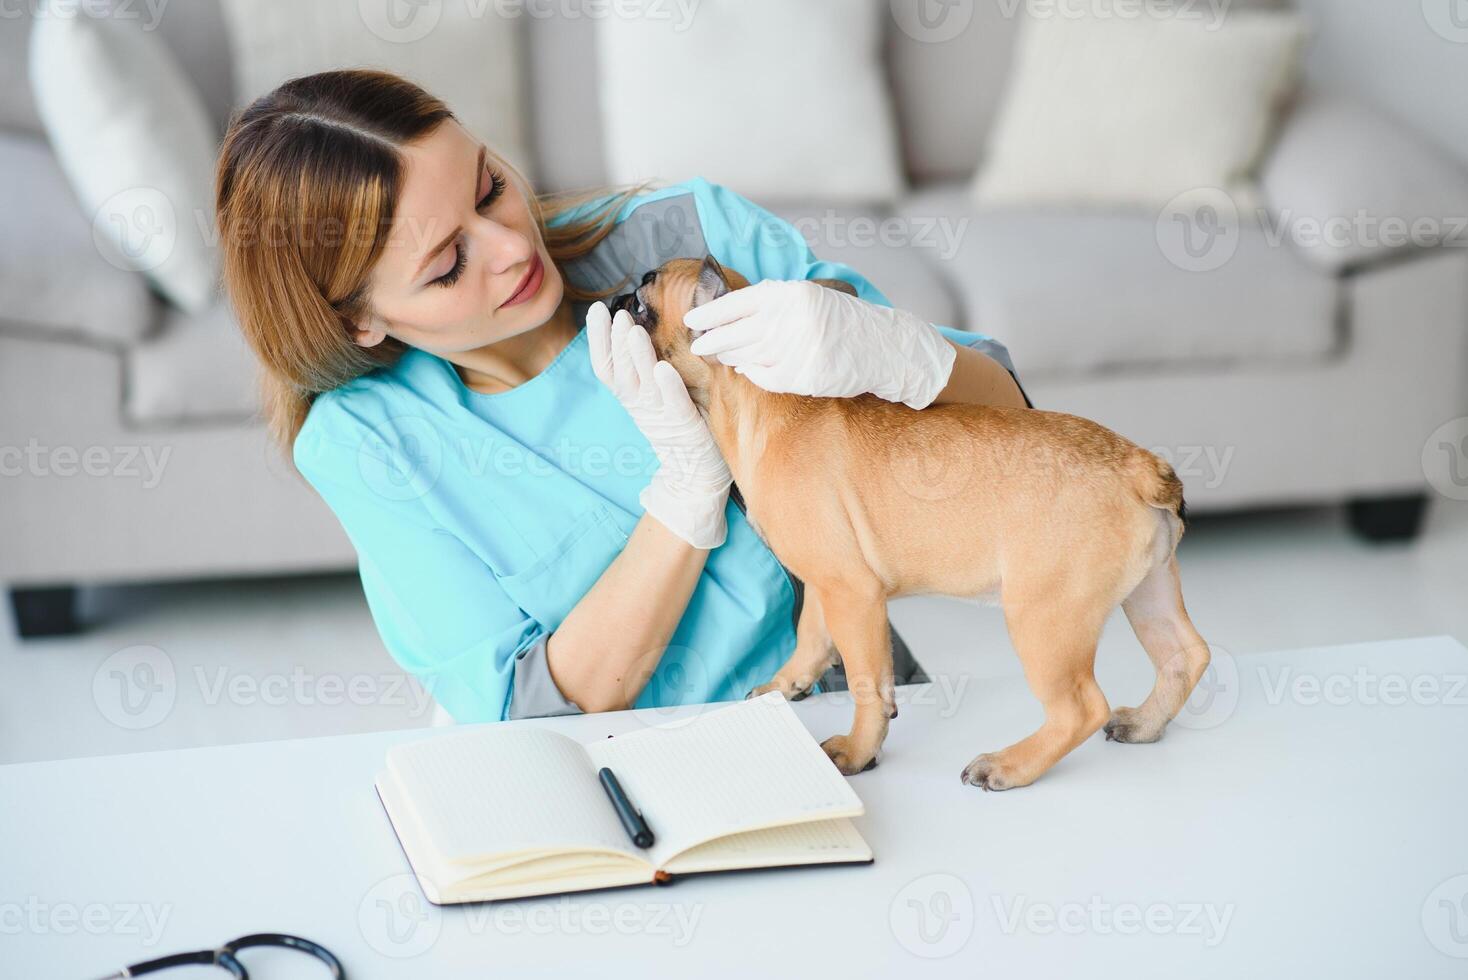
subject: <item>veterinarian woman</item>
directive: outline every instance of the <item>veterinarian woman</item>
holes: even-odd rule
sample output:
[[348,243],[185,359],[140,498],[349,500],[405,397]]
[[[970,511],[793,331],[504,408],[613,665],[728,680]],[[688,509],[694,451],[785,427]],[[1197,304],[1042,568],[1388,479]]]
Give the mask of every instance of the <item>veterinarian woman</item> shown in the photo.
[[[387,650],[460,722],[734,699],[770,679],[793,649],[797,588],[730,499],[730,474],[676,373],[647,372],[648,338],[588,302],[623,291],[670,257],[711,255],[762,286],[736,332],[719,325],[702,335],[766,379],[813,395],[871,391],[920,407],[945,399],[1023,405],[1003,348],[980,336],[929,326],[893,309],[872,285],[846,267],[818,261],[792,227],[724,189],[696,179],[649,193],[602,194],[575,202],[538,200],[522,178],[460,127],[444,104],[390,73],[342,70],[295,79],[253,103],[232,122],[217,168],[217,208],[226,285],[245,335],[264,367],[269,420],[299,469],[334,511],[356,548],[364,591]],[[865,299],[866,331],[802,314],[807,278],[845,278]],[[839,359],[826,358],[821,339],[845,328]],[[760,354],[777,330],[779,359]]]

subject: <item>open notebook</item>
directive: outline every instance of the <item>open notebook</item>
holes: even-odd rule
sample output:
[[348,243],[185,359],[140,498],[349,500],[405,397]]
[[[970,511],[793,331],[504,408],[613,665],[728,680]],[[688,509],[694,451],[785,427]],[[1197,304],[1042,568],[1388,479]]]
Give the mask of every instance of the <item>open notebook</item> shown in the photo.
[[[557,733],[520,725],[500,725],[408,743],[391,749],[375,786],[426,897],[436,905],[491,900],[648,883],[670,875],[783,866],[871,862],[872,852],[847,818],[863,813],[862,803],[778,693],[773,693],[679,723],[632,732],[584,745]],[[634,847],[597,777],[601,767],[610,768],[657,838],[650,849]]]

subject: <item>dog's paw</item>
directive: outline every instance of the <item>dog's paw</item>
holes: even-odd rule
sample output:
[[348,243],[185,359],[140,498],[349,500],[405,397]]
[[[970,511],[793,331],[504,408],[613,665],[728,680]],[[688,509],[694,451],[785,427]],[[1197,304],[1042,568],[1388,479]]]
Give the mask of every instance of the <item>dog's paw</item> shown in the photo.
[[1007,772],[1005,767],[993,754],[983,754],[972,760],[962,771],[960,780],[964,783],[987,791],[1003,791],[1022,785]]
[[809,696],[810,692],[809,688],[801,690],[792,690],[777,681],[772,682],[759,686],[749,691],[745,696],[746,700],[756,698],[772,691],[779,692],[787,701],[798,702]]
[[1157,742],[1162,736],[1166,726],[1146,716],[1139,708],[1116,708],[1104,728],[1106,740],[1130,744],[1141,744]]
[[829,738],[822,743],[821,747],[836,766],[841,773],[850,776],[875,767],[877,763],[875,754],[867,756],[856,751],[847,735],[837,735]]

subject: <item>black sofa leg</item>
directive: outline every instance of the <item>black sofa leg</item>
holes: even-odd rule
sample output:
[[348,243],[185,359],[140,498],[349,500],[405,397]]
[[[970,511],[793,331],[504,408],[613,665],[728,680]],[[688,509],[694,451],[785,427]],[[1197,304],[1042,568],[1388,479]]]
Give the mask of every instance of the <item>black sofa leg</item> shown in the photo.
[[1402,542],[1414,539],[1420,531],[1429,498],[1425,493],[1397,497],[1358,499],[1348,503],[1349,523],[1354,532],[1365,540],[1375,542]]
[[16,629],[21,638],[31,638],[74,634],[80,631],[81,623],[77,613],[77,590],[74,585],[42,588],[16,588],[11,590],[11,601]]

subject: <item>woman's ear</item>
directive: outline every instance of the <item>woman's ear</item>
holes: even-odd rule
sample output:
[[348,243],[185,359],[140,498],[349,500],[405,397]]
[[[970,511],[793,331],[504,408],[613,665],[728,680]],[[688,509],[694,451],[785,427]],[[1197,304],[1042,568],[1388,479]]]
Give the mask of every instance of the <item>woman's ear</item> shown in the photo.
[[352,331],[352,339],[354,343],[365,348],[375,347],[387,337],[386,322],[376,315],[370,313],[354,323]]

